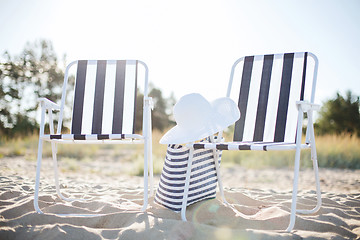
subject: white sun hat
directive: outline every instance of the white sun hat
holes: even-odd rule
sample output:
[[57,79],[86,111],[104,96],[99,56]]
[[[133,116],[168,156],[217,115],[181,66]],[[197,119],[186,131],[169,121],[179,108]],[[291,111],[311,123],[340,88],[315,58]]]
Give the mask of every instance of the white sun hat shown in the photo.
[[237,105],[232,99],[225,97],[217,99],[210,103],[201,95],[197,93],[193,93],[182,96],[173,108],[173,114],[177,125],[168,131],[160,140],[160,144],[182,144],[197,141],[223,130],[237,121],[240,117],[240,113]]

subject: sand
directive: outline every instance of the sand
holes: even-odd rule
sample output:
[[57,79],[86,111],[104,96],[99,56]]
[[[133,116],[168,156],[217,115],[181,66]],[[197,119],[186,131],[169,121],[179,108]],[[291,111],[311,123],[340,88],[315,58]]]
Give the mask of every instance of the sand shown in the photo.
[[[33,201],[36,162],[17,158],[0,158],[0,239],[152,239],[311,239],[360,239],[360,170],[320,169],[323,206],[317,213],[310,215],[297,215],[294,230],[290,233],[284,231],[288,225],[291,199],[292,178],[293,172],[290,168],[251,170],[234,166],[221,169],[226,198],[231,203],[230,207],[223,205],[219,196],[215,199],[203,201],[190,206],[187,211],[188,222],[182,222],[179,214],[154,203],[151,196],[147,212],[141,212],[142,198],[142,178],[127,175],[123,168],[129,167],[120,161],[100,161],[82,162],[82,167],[75,167],[74,171],[68,170],[60,174],[62,192],[66,196],[74,198],[86,198],[86,202],[77,201],[69,203],[60,200],[55,191],[51,159],[44,159],[41,178],[42,180],[39,203],[45,214],[40,215],[34,212]],[[312,170],[301,170],[299,186],[299,207],[310,208],[316,204]],[[94,213],[103,215],[89,217],[59,216],[54,213],[77,213],[81,214]],[[158,183],[159,175],[154,182]],[[67,164],[64,160],[59,164]]]

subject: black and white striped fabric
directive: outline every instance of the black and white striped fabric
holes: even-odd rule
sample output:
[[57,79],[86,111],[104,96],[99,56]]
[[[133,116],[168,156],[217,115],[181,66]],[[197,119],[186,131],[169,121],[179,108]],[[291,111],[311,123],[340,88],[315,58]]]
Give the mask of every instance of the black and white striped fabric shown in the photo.
[[75,84],[71,128],[71,134],[56,134],[44,136],[44,139],[83,140],[104,140],[123,139],[134,136],[136,113],[137,77],[137,68],[138,62],[135,60],[79,60],[77,63],[77,69],[75,77]]
[[[305,84],[308,56],[307,52],[293,53],[250,56],[244,57],[237,67],[240,73],[237,74],[238,79],[231,79],[229,86],[231,89],[230,97],[237,100],[241,116],[235,125],[234,136],[233,140],[234,144],[217,144],[217,149],[226,150],[267,150],[268,146],[274,143],[279,146],[294,143],[296,138],[298,112],[296,102],[304,99],[306,85]],[[201,144],[195,144],[194,148],[206,148]]]
[[[155,197],[155,202],[177,212],[181,211],[181,209],[183,198],[187,167],[189,156],[189,148],[181,145],[168,145],[166,156],[158,188]],[[194,150],[193,155],[189,188],[187,206],[196,202],[206,199],[215,198],[216,196],[217,177],[214,159],[213,150],[197,149],[199,150]],[[221,151],[217,151],[219,164],[221,160]]]
[[240,119],[235,123],[234,141],[271,142],[295,142],[297,119],[297,112],[296,101],[303,100],[305,85],[305,76],[307,64],[307,53],[288,53],[285,54],[254,56],[245,57],[243,67],[241,83],[239,90],[236,94],[238,97],[238,104],[241,115]]
[[44,135],[43,138],[45,140],[56,140],[54,139],[61,140],[120,140],[136,138],[137,139],[142,139],[144,138],[140,135],[136,134],[52,134],[48,135]]
[[[291,150],[296,149],[296,144],[294,143],[274,142],[268,143],[270,142],[263,143],[265,142],[226,142],[224,143],[200,143],[192,144],[195,150],[196,149],[207,149],[228,150],[260,150],[264,151],[273,150]],[[307,143],[305,143],[300,145],[300,148],[304,149],[312,147]]]

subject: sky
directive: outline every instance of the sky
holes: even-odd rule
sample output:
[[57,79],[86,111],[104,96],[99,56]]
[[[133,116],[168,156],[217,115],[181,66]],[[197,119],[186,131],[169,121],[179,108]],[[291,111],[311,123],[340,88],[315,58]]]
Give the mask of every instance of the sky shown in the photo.
[[197,92],[212,100],[226,95],[226,90],[232,64],[238,58],[248,55],[304,51],[313,52],[319,58],[319,67],[315,102],[320,104],[335,97],[337,92],[344,94],[348,90],[359,96],[360,90],[360,0],[225,0],[119,0],[115,1],[105,0],[100,1],[84,0],[0,0],[0,53],[9,52],[11,56],[20,54],[27,42],[34,42],[40,39],[51,40],[60,60],[65,53],[67,63],[79,59],[138,59],[143,61],[149,66],[149,81],[161,90],[166,98],[173,92],[177,99],[188,93]]

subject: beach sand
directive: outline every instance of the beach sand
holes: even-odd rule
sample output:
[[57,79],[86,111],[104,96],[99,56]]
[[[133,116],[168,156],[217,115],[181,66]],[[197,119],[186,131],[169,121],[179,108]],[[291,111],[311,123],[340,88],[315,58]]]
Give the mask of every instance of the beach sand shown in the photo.
[[[153,196],[149,200],[147,212],[141,212],[143,183],[142,177],[129,176],[124,169],[129,167],[120,160],[104,160],[80,162],[73,170],[62,171],[60,175],[61,189],[65,196],[75,198],[84,198],[88,201],[63,202],[56,194],[51,159],[44,159],[42,168],[39,205],[45,214],[37,214],[34,210],[33,201],[36,163],[20,157],[0,159],[0,239],[133,239],[271,239],[360,239],[360,170],[320,169],[322,197],[323,205],[317,213],[309,215],[297,215],[294,230],[290,233],[284,231],[289,223],[293,172],[291,168],[254,170],[237,167],[225,167],[221,169],[226,198],[232,207],[223,206],[219,194],[216,199],[203,201],[189,206],[187,210],[187,222],[182,222],[179,214],[153,203]],[[300,172],[298,206],[309,209],[315,206],[315,187],[312,170],[306,169]],[[86,217],[60,216],[54,213],[103,214],[100,216]],[[155,179],[155,187],[160,179],[158,175]],[[61,161],[59,165],[67,164],[66,161]]]

